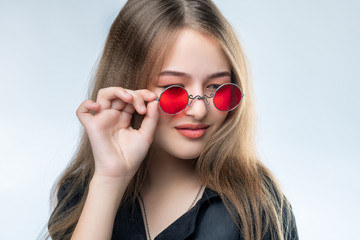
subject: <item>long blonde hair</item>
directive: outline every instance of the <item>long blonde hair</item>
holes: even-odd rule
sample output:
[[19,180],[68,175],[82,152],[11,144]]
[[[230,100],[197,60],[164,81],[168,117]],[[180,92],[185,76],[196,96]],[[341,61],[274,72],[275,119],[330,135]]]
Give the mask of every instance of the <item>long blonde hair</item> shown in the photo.
[[[255,131],[255,123],[252,86],[248,74],[245,57],[236,35],[230,25],[217,8],[210,0],[129,0],[124,6],[112,25],[94,78],[90,99],[96,101],[97,94],[100,89],[112,86],[118,86],[129,89],[137,89],[150,88],[160,71],[164,59],[174,43],[179,32],[186,27],[199,31],[216,40],[223,49],[232,67],[233,81],[241,87],[245,95],[239,107],[235,110],[229,113],[223,125],[212,137],[208,142],[195,163],[195,168],[204,184],[218,193],[245,240],[255,239],[259,240],[263,238],[268,231],[271,235],[271,239],[285,239],[289,231],[288,216],[290,210],[288,202],[271,172],[260,162],[254,143]],[[90,181],[94,171],[94,158],[87,133],[83,130],[78,148],[72,160],[52,188],[51,202],[54,209],[48,223],[48,234],[46,239],[50,236],[54,239],[70,239],[79,218],[84,205]],[[148,160],[151,149],[128,186],[121,203],[128,201],[134,203],[144,179],[147,169]],[[143,117],[135,113],[131,124],[133,128],[138,129]],[[59,196],[59,189],[66,189],[66,195]],[[56,197],[63,200],[57,203]],[[70,206],[71,201],[77,203]]]

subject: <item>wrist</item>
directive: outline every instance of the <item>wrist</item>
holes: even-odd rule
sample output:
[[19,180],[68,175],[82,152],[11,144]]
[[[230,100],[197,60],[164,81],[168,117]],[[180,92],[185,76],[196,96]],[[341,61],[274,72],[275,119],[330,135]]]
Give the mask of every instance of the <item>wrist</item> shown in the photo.
[[131,180],[130,178],[114,178],[102,176],[94,175],[90,182],[89,189],[89,191],[96,193],[96,195],[98,195],[102,196],[103,200],[104,201],[111,205],[117,206],[118,207],[128,185]]
[[90,184],[102,185],[102,186],[111,188],[112,187],[116,188],[119,187],[126,187],[130,182],[132,178],[130,177],[112,177],[100,175],[95,173],[92,178]]

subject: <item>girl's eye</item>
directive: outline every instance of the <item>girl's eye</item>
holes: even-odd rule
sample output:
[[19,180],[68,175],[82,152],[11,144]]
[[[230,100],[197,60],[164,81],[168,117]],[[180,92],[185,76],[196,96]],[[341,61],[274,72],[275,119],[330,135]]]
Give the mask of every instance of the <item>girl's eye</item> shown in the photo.
[[[178,86],[185,87],[179,84],[170,84],[172,85],[160,86],[157,87],[161,88],[167,88],[173,86]],[[207,87],[210,88],[216,89],[220,87],[222,85],[216,84],[212,84]]]
[[212,85],[207,86],[214,89],[220,88],[218,87],[222,86],[217,84],[212,84]]
[[162,88],[167,88],[171,86],[179,86],[184,87],[182,85],[178,84],[171,84],[173,85],[159,86],[157,87]]

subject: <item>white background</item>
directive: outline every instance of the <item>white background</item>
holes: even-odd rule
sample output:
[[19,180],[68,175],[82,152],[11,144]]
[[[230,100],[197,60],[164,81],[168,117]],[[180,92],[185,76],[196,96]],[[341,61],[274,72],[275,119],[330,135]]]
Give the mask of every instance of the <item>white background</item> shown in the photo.
[[[276,175],[293,207],[301,239],[356,239],[360,209],[358,204],[360,195],[359,104],[358,93],[360,89],[359,77],[360,33],[360,5],[356,0],[250,1],[218,1],[217,5],[236,30],[246,53],[254,82],[258,117],[258,148],[264,162]],[[50,189],[71,158],[77,145],[80,127],[75,111],[86,95],[91,74],[102,48],[110,26],[125,1],[105,1],[35,0],[31,1],[9,0],[0,0],[0,164],[0,239],[36,239],[49,217],[49,199]]]

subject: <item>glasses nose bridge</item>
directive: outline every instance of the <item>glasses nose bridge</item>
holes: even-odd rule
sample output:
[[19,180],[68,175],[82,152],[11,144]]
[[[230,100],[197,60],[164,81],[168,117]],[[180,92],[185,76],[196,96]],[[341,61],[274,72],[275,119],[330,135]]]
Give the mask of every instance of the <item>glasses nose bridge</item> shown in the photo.
[[189,101],[187,106],[190,106],[195,99],[199,100],[203,100],[207,109],[208,110],[210,104],[208,100],[206,99],[209,98],[213,97],[213,94],[210,94],[210,96],[208,96],[203,92],[202,91],[202,95],[196,94],[198,95],[193,96],[191,93],[189,96],[189,100],[191,101]]

